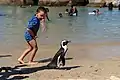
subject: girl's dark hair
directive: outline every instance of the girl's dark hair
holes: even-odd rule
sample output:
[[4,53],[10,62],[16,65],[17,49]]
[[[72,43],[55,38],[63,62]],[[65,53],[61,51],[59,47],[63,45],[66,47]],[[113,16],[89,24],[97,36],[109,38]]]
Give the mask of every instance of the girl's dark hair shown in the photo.
[[46,8],[40,6],[40,7],[37,8],[36,12],[42,11],[46,13]]

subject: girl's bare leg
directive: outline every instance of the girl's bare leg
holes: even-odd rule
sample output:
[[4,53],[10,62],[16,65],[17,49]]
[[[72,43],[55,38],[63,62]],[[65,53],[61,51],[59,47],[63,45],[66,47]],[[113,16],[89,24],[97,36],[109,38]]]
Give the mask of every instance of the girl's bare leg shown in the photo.
[[31,51],[32,51],[33,48],[32,47],[28,41],[27,43],[28,47],[23,53],[20,57],[19,59],[18,57],[18,62],[22,64],[24,64],[24,61],[23,60],[26,55]]
[[33,61],[34,58],[38,49],[36,39],[34,39],[29,42],[29,43],[32,47],[34,49],[32,49],[29,61],[29,64],[35,64],[37,63]]

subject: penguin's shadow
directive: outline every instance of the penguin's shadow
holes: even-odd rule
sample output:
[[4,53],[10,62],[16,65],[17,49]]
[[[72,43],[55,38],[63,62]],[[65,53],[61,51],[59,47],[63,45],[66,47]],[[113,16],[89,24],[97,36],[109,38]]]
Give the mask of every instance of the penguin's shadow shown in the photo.
[[[51,58],[43,58],[45,59],[41,59],[36,62],[40,63],[44,63],[49,62],[53,59]],[[65,58],[65,60],[70,60],[74,58],[72,58]]]
[[83,67],[81,66],[69,66],[71,67],[66,67],[56,68],[54,69],[61,70],[70,70],[76,68]]
[[50,68],[46,66],[40,66],[42,67],[37,67],[27,68],[23,68],[20,70],[21,74],[28,74],[32,73],[43,70],[52,70],[50,69],[59,70],[70,70],[76,68],[83,67],[81,66],[72,66],[68,67],[56,68]]

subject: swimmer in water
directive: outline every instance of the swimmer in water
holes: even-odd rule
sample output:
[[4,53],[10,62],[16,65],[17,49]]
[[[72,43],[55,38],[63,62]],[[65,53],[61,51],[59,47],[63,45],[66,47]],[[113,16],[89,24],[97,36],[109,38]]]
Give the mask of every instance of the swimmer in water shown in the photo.
[[91,14],[98,15],[102,13],[98,10],[100,9],[95,9],[97,10],[93,10],[93,11],[88,14]]
[[66,8],[65,13],[68,14],[69,12],[68,8],[67,10]]
[[76,7],[72,5],[69,13],[69,16],[77,16],[78,15],[78,11]]
[[63,17],[62,13],[59,13],[59,17],[62,18]]
[[96,15],[98,15],[102,13],[98,10],[100,9],[96,9]]

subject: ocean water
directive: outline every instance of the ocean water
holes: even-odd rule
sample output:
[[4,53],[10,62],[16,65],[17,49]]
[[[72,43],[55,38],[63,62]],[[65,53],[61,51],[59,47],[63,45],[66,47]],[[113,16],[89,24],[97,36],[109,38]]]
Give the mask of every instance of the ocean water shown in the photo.
[[[115,42],[120,41],[120,10],[119,12],[116,8],[112,11],[108,11],[108,9],[106,8],[100,8],[100,12],[103,14],[97,16],[93,15],[91,15],[87,14],[97,8],[78,7],[77,6],[78,12],[78,16],[76,17],[71,17],[64,13],[66,8],[69,8],[67,7],[49,7],[50,12],[49,13],[49,17],[51,21],[47,21],[46,23],[47,27],[47,31],[43,33],[42,34],[41,29],[39,30],[38,35],[38,39],[39,44],[59,44],[59,42],[63,39],[68,39],[72,41],[72,43],[90,43],[109,42]],[[0,16],[0,42],[1,48],[0,46],[0,51],[7,49],[7,50],[10,49],[20,48],[25,45],[24,34],[25,28],[26,30],[28,20],[33,16],[36,10],[37,6],[31,7],[21,8],[17,6],[0,6],[0,14],[5,14],[2,16]],[[58,13],[61,12],[63,13],[63,18],[59,18]]]

